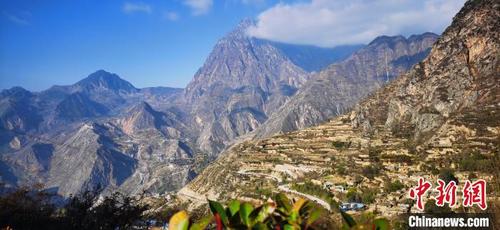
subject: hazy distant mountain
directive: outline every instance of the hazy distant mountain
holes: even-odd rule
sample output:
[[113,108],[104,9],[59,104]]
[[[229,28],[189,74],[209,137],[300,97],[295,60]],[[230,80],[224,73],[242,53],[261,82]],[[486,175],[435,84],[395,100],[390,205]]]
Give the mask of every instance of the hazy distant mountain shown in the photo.
[[70,88],[74,91],[82,91],[88,93],[94,92],[102,90],[109,90],[119,94],[126,94],[138,92],[139,90],[130,83],[120,78],[118,75],[107,72],[103,70],[98,70],[90,75],[86,78],[78,82]]
[[[194,139],[190,126],[175,103],[178,97],[182,95],[182,89],[162,87],[139,89],[114,74],[99,70],[73,85],[52,87],[39,93],[33,93],[18,87],[0,92],[0,117],[2,124],[0,131],[0,147],[2,151],[0,158],[2,169],[1,181],[6,182],[10,185],[42,183],[49,187],[56,188],[59,193],[66,196],[94,186],[100,185],[109,190],[122,189],[126,192],[139,192],[143,190],[168,191],[177,189],[192,177],[191,166],[195,155],[190,140]],[[148,102],[152,102],[160,111],[153,108]],[[157,182],[157,177],[166,178]],[[171,177],[173,170],[177,174]]]
[[345,45],[329,48],[318,47],[309,45],[300,45],[290,44],[275,42],[269,42],[278,49],[296,65],[300,67],[304,70],[310,72],[318,72],[322,70],[332,63],[338,62],[350,56],[351,54],[364,47],[366,45]]
[[257,132],[258,137],[269,136],[282,131],[290,131],[318,124],[345,112],[361,99],[390,81],[396,76],[405,72],[415,64],[426,57],[433,43],[437,40],[438,36],[431,33],[425,33],[421,35],[414,35],[408,38],[401,36],[388,37],[382,36],[375,39],[367,46],[359,50],[343,61],[331,65],[313,77],[284,105],[276,112],[270,118]]
[[0,112],[1,130],[15,130],[23,132],[35,129],[37,128],[42,119],[37,110],[34,104],[33,99],[35,96],[30,92],[20,87],[15,87],[7,90],[3,90],[0,94]]
[[56,115],[58,118],[71,120],[74,119],[89,118],[96,117],[104,115],[108,112],[108,108],[103,105],[91,100],[84,94],[78,92],[69,95],[58,104],[55,109]]

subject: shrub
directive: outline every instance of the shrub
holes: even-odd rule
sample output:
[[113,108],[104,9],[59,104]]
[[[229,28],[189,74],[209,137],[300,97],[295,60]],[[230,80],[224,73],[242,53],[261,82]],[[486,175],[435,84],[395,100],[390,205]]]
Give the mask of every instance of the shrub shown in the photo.
[[131,228],[133,224],[142,219],[142,214],[147,208],[147,206],[139,205],[138,200],[115,193],[98,200],[99,191],[85,192],[80,195],[71,197],[63,207],[58,207],[53,204],[56,199],[61,199],[57,195],[43,191],[25,188],[21,188],[0,198],[0,230],[8,226],[14,229],[56,229],[124,229]]
[[458,180],[454,175],[453,170],[452,170],[448,168],[444,168],[440,170],[439,177],[441,179],[447,183],[451,182],[449,181],[454,181],[458,184],[459,181]]
[[375,164],[373,165],[367,166],[362,169],[362,172],[363,176],[368,177],[366,178],[372,179],[380,173],[381,167],[379,164]]
[[323,186],[317,185],[308,181],[302,184],[292,184],[292,189],[293,189],[306,194],[312,195],[321,199],[327,202],[332,206],[336,206],[337,204],[333,198],[333,195],[322,187]]
[[397,180],[395,181],[386,183],[385,187],[386,191],[390,193],[390,192],[394,192],[400,190],[404,188],[404,185],[405,184],[401,183],[401,181]]
[[366,189],[364,190],[363,190],[360,196],[361,196],[361,201],[366,204],[370,204],[374,202],[376,197],[377,191],[376,189]]
[[209,206],[213,216],[206,217],[196,223],[190,220],[189,215],[184,211],[179,212],[170,219],[169,225],[169,229],[196,230],[204,229],[211,224],[215,224],[216,229],[314,229],[314,223],[322,216],[323,210],[319,208],[313,203],[304,199],[300,199],[295,202],[291,202],[284,194],[279,194],[275,197],[276,203],[266,203],[261,206],[255,207],[248,203],[241,203],[235,200],[230,202],[225,208],[218,202],[209,200]]

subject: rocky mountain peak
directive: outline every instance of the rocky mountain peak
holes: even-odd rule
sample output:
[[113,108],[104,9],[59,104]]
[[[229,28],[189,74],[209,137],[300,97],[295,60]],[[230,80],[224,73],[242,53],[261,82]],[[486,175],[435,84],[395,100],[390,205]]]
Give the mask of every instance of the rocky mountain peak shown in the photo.
[[132,134],[149,129],[161,129],[161,126],[165,124],[162,113],[155,110],[146,102],[141,102],[129,110],[127,114],[121,123],[122,123],[123,131],[128,134]]
[[19,98],[24,98],[31,97],[33,94],[29,91],[21,87],[17,86],[9,89],[2,90],[0,93],[0,98],[6,97]]
[[128,93],[137,92],[138,90],[130,82],[124,80],[117,75],[113,73],[108,72],[104,70],[99,70],[89,75],[87,78],[86,78],[76,83],[74,86],[79,89],[85,91],[90,91],[102,89],[106,90],[110,90],[115,92]]
[[295,65],[277,49],[270,44],[266,42],[259,41],[246,35],[246,28],[253,23],[249,20],[244,20],[234,30],[218,41],[204,64],[195,75],[193,80],[186,86],[185,94],[188,101],[192,101],[211,90],[214,87],[235,89],[240,88],[245,86],[258,87],[267,92],[277,89],[281,84],[285,84],[297,87],[303,83],[308,77],[307,73]]

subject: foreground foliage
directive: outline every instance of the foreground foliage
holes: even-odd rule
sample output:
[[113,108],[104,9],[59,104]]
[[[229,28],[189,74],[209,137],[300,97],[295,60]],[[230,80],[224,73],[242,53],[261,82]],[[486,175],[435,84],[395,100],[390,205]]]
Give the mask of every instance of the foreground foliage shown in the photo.
[[[293,202],[284,194],[279,194],[275,196],[275,201],[271,201],[259,206],[255,207],[248,203],[242,203],[236,200],[229,202],[225,208],[221,203],[214,201],[208,201],[212,216],[206,217],[195,223],[186,211],[177,212],[169,221],[169,230],[198,230],[210,228],[219,230],[226,229],[255,229],[260,230],[273,229],[280,230],[323,229],[314,224],[325,214],[324,209],[320,208],[311,201],[301,198]],[[340,212],[345,222],[343,229],[376,229],[380,230],[389,229],[389,222],[385,219],[375,219],[367,223],[359,224],[347,213]]]
[[190,220],[188,214],[184,211],[176,213],[171,219],[169,223],[169,229],[174,230],[195,230],[204,229],[210,225],[214,225],[216,229],[291,229],[315,229],[313,223],[322,216],[323,210],[319,208],[312,202],[304,199],[300,199],[294,202],[289,199],[283,194],[278,194],[275,198],[275,202],[268,202],[260,206],[255,207],[248,203],[241,203],[236,200],[230,202],[225,208],[218,202],[209,200],[209,206],[213,216],[207,217],[196,223]]

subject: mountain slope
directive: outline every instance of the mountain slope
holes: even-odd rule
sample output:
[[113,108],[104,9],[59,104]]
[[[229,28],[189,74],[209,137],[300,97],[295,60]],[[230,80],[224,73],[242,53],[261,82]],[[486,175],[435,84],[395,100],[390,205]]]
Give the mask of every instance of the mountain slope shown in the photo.
[[199,133],[198,143],[202,150],[215,155],[237,137],[254,130],[267,119],[270,114],[287,100],[309,77],[308,73],[295,65],[276,48],[268,42],[251,38],[246,35],[246,30],[253,22],[249,20],[245,20],[238,25],[236,29],[217,42],[213,50],[202,67],[185,89],[184,96],[186,103],[190,108],[194,123],[198,127]]
[[42,119],[32,101],[34,96],[32,93],[20,87],[15,87],[7,90],[3,90],[0,94],[0,130],[16,130],[21,132],[25,132],[30,130],[37,129],[38,126]]
[[[55,188],[62,195],[67,196],[100,185],[107,192],[120,190],[127,193],[139,192],[151,189],[154,193],[179,189],[191,177],[195,154],[199,152],[191,140],[195,139],[191,128],[175,103],[182,94],[182,89],[177,89],[162,87],[138,89],[116,75],[101,70],[72,85],[64,86],[55,86],[39,93],[33,93],[21,88],[14,88],[0,92],[0,116],[2,127],[0,131],[0,149],[1,181],[8,186],[17,186],[41,183],[48,187]],[[147,102],[153,102],[154,107]]]
[[499,33],[498,29],[499,4],[491,1],[469,1],[455,18],[451,26],[446,30],[424,62],[418,64],[408,73],[404,75],[386,88],[357,106],[353,115],[353,126],[362,127],[367,131],[375,125],[382,125],[408,133],[417,138],[425,138],[425,134],[432,134],[450,119],[462,116],[469,111],[476,116],[489,114],[494,117],[484,120],[480,119],[476,122],[485,122],[498,115],[498,107],[499,97],[498,93],[499,83]]
[[[468,179],[484,178],[491,187],[488,191],[490,206],[498,206],[498,192],[500,171],[497,166],[500,162],[500,141],[498,137],[500,126],[499,58],[500,44],[499,28],[500,4],[495,0],[468,1],[433,47],[428,57],[408,72],[364,100],[348,115],[343,115],[321,125],[257,141],[241,143],[224,152],[218,160],[209,166],[197,177],[178,193],[179,200],[192,203],[192,208],[204,202],[205,198],[227,200],[236,198],[246,200],[263,199],[278,191],[296,194],[321,191],[326,185],[338,185],[355,192],[368,207],[368,211],[376,211],[384,216],[394,216],[415,208],[407,198],[407,188],[413,187],[422,176],[431,181],[436,181],[441,170],[451,170],[461,183]],[[349,201],[343,192],[323,190],[331,199],[341,202]],[[390,185],[398,180],[403,188],[395,189]]]
[[107,189],[111,186],[116,187],[120,186],[134,171],[138,162],[130,156],[122,153],[116,143],[109,137],[107,128],[97,124],[92,123],[84,125],[71,137],[62,145],[56,148],[51,165],[48,182],[46,186],[49,188],[53,187],[57,188],[57,193],[67,197],[71,194],[76,194],[80,192],[100,186]]
[[85,95],[81,93],[73,93],[68,96],[63,100],[56,106],[55,111],[57,117],[63,119],[68,119],[70,120],[75,119],[88,118],[100,116],[105,114],[108,112],[108,108],[103,105],[91,100]]
[[290,131],[318,124],[331,117],[342,114],[361,99],[402,73],[406,72],[411,66],[424,58],[428,53],[431,46],[436,40],[438,36],[431,33],[427,33],[420,35],[413,35],[407,39],[401,36],[390,37],[386,36],[378,37],[368,45],[353,54],[345,60],[331,65],[307,82],[288,103],[281,107],[257,132],[257,137],[266,137],[282,131]]

